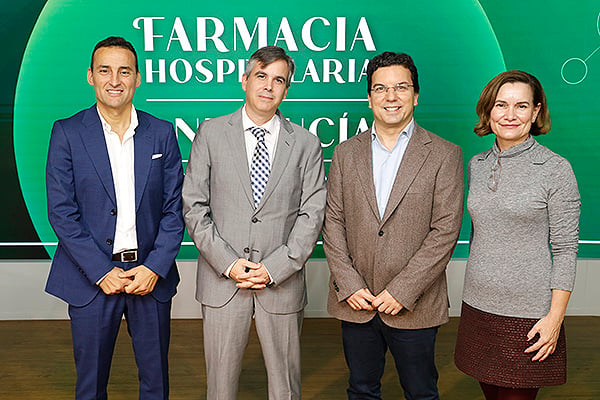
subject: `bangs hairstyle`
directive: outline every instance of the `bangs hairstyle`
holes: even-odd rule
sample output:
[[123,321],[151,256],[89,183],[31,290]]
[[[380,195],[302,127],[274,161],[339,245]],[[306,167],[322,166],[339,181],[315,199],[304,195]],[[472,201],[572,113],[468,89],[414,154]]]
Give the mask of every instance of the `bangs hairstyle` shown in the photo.
[[292,77],[294,73],[295,65],[293,59],[288,55],[286,53],[284,49],[278,46],[266,46],[256,51],[250,58],[246,66],[244,74],[248,77],[257,63],[262,66],[265,67],[277,61],[282,60],[286,62],[288,67],[288,75],[286,79],[286,87],[290,87]]
[[367,92],[370,96],[372,84],[372,76],[377,69],[390,66],[400,65],[408,69],[410,73],[413,87],[415,93],[419,93],[420,88],[417,69],[411,56],[405,53],[397,53],[386,51],[374,57],[369,61],[367,68]]
[[545,93],[538,79],[525,71],[513,70],[500,73],[495,77],[486,85],[481,94],[476,107],[476,112],[479,118],[479,122],[475,125],[474,132],[479,136],[484,136],[493,133],[490,126],[490,115],[500,89],[504,84],[508,83],[521,82],[526,84],[532,89],[533,97],[533,107],[540,105],[540,109],[536,119],[532,125],[529,133],[534,136],[548,133],[551,128],[550,116]]

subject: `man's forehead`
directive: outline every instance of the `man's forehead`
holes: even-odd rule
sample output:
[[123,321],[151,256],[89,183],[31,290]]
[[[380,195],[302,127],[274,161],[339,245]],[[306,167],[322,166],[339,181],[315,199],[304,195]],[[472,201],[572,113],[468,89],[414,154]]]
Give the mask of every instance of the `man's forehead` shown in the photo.
[[260,71],[263,72],[267,72],[266,69],[267,69],[275,64],[280,63],[284,63],[285,69],[285,71],[280,71],[283,75],[281,76],[286,76],[288,72],[288,66],[284,59],[279,59],[267,64],[257,60],[252,70],[252,73],[256,73]]
[[400,74],[404,75],[408,74],[410,76],[411,73],[409,69],[405,66],[401,64],[392,64],[394,65],[383,66],[376,69],[373,73],[373,75],[378,74],[378,75],[385,74]]
[[100,64],[95,64],[96,67],[101,68],[111,68],[116,67],[116,69],[127,70],[133,70],[135,66],[127,64],[121,65],[116,65],[105,63],[98,63]]
[[133,66],[135,63],[135,55],[128,49],[120,47],[114,46],[104,47],[99,48],[93,53],[93,58],[95,62],[98,58],[102,58],[102,63],[108,63],[108,59],[107,61],[106,58],[111,58],[118,55],[119,56],[125,55],[126,60],[129,65],[130,62]]

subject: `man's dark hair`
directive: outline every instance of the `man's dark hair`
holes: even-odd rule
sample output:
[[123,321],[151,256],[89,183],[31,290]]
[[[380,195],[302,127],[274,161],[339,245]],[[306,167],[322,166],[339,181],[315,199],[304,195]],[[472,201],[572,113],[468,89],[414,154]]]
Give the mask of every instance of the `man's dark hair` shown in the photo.
[[286,87],[290,87],[292,77],[294,72],[295,66],[293,59],[287,54],[284,49],[278,46],[267,46],[259,49],[251,56],[246,66],[245,75],[248,77],[252,71],[257,62],[263,66],[267,66],[276,61],[281,60],[286,61],[288,68],[288,75],[286,81]]
[[372,87],[372,76],[375,71],[380,68],[397,65],[403,66],[410,71],[414,92],[419,94],[419,86],[417,69],[411,57],[405,53],[397,53],[386,51],[372,58],[367,67],[367,85],[368,83],[367,91],[369,95]]
[[135,60],[135,65],[136,73],[139,72],[138,63],[138,59],[137,54],[132,44],[128,41],[121,37],[111,36],[97,43],[92,53],[91,62],[91,68],[93,71],[93,63],[94,55],[98,49],[105,47],[117,47],[126,49],[132,52],[134,56]]

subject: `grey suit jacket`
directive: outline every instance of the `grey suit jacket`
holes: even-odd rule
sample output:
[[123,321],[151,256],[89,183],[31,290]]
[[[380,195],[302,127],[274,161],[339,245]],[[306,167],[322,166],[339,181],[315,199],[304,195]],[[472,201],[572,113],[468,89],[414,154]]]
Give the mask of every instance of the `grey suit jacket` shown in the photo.
[[415,125],[415,129],[398,170],[383,219],[379,216],[372,173],[371,130],[361,133],[336,147],[328,177],[328,191],[324,232],[324,247],[331,272],[328,311],[336,318],[361,324],[372,319],[376,311],[353,311],[345,300],[360,288],[368,288],[375,296],[385,289],[405,307],[397,316],[380,314],[385,324],[398,328],[415,329],[440,325],[448,321],[448,303],[445,270],[457,241],[462,219],[464,190],[462,153],[459,147]]
[[225,305],[238,291],[234,280],[225,277],[224,272],[239,257],[264,264],[273,278],[274,285],[255,292],[256,298],[266,311],[273,313],[290,313],[302,310],[306,303],[304,265],[313,250],[322,226],[326,195],[321,144],[318,138],[302,128],[285,120],[280,113],[281,125],[277,146],[269,180],[258,208],[254,207],[240,109],[233,114],[205,121],[200,126],[194,139],[183,185],[184,215],[188,231],[199,251],[196,298],[204,305],[218,307]]

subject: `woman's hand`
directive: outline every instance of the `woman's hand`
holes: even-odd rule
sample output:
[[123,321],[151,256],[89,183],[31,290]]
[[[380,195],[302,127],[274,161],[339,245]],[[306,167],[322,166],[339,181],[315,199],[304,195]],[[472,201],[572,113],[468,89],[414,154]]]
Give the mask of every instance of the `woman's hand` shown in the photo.
[[561,326],[563,322],[566,309],[571,293],[570,291],[561,290],[557,289],[553,289],[550,311],[546,316],[539,320],[527,334],[527,340],[530,341],[539,333],[539,339],[525,350],[525,353],[530,353],[537,352],[532,359],[532,361],[543,361],[549,356],[554,353],[560,333]]
[[543,361],[549,356],[554,353],[559,336],[563,318],[559,319],[548,314],[537,322],[532,329],[528,332],[527,337],[528,341],[532,340],[539,333],[539,339],[525,350],[525,353],[530,353],[537,352],[532,359],[532,361]]

